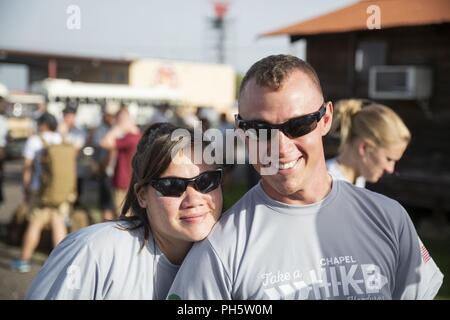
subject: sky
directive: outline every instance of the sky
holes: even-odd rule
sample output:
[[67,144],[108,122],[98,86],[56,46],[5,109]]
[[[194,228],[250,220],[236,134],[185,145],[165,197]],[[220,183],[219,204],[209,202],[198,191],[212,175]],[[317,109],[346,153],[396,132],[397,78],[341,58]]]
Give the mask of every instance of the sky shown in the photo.
[[[215,42],[214,33],[210,27],[211,19],[214,15],[214,0],[38,0],[0,0],[0,48],[67,54],[120,58],[146,57],[199,62],[215,62],[216,55],[213,49]],[[229,0],[229,9],[227,13],[226,48],[225,62],[234,66],[238,72],[243,73],[256,61],[269,54],[289,53],[304,57],[304,43],[290,45],[288,36],[266,37],[257,37],[262,33],[323,14],[356,2],[355,0]],[[80,29],[68,29],[67,22],[73,14],[67,12],[67,8],[72,5],[79,7]]]

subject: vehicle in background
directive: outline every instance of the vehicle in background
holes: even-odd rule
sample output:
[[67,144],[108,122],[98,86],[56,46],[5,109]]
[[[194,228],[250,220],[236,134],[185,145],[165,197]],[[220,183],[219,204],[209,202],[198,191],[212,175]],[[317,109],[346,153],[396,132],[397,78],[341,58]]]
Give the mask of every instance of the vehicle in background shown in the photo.
[[6,148],[6,155],[7,159],[16,159],[21,157],[23,146],[27,138],[34,133],[35,129],[34,120],[40,107],[45,103],[45,98],[41,95],[22,92],[9,92],[4,99],[4,114],[7,120],[8,130],[8,142]]
[[88,128],[96,127],[101,123],[102,115],[102,107],[108,104],[123,104],[127,105],[131,114],[138,125],[144,125],[150,122],[155,113],[158,106],[167,104],[176,105],[179,103],[178,92],[169,88],[148,88],[134,87],[122,84],[113,84],[93,83],[75,82],[65,79],[47,79],[32,84],[32,92],[45,96],[48,102],[47,109],[59,119],[62,117],[62,111],[67,103],[74,103],[77,107],[77,111],[76,122],[78,126]]

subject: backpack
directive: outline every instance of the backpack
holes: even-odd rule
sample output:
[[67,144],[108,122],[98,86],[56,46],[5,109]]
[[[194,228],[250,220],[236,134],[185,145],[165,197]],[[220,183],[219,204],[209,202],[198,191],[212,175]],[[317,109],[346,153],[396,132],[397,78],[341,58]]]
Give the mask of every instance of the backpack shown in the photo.
[[39,191],[41,204],[45,206],[58,206],[67,201],[74,202],[76,198],[77,182],[77,169],[76,165],[77,153],[75,146],[67,142],[63,139],[62,143],[58,144],[48,144],[41,135],[40,138],[44,147],[41,159],[42,172],[41,173],[41,186]]

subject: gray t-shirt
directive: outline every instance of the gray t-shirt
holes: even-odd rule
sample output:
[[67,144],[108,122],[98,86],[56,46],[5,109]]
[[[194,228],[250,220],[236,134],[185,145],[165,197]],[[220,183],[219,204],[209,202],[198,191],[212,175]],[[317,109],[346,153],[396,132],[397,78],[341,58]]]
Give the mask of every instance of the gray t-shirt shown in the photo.
[[124,222],[107,222],[90,226],[67,236],[53,251],[39,273],[33,281],[25,299],[150,299],[164,299],[178,270],[178,266],[171,264],[154,243],[150,234],[149,244],[140,251],[143,237],[143,232],[142,228],[132,231],[120,230],[117,226],[131,225]]
[[206,240],[195,244],[184,261],[169,292],[168,299],[412,299],[433,299],[442,283],[443,276],[421,242],[407,213],[399,203],[384,196],[342,181],[334,180],[331,191],[322,201],[309,205],[290,205],[273,200],[262,190],[260,183],[252,189],[222,217]]
[[32,178],[31,179],[30,189],[34,191],[38,191],[41,186],[41,178],[42,170],[41,161],[42,153],[44,149],[44,145],[42,139],[49,145],[54,144],[60,144],[62,141],[62,136],[57,132],[47,131],[39,135],[33,135],[28,138],[24,146],[22,154],[25,159],[32,160],[33,162]]

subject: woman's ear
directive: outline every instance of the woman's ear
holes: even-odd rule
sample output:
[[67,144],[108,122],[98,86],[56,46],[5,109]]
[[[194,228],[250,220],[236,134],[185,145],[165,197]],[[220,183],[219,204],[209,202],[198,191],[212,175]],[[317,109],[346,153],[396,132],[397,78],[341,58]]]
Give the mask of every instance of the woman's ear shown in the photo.
[[134,184],[134,191],[136,195],[136,197],[141,208],[146,208],[147,206],[147,201],[145,192],[145,188],[140,188],[138,191],[137,184]]
[[375,145],[370,140],[364,139],[360,139],[357,143],[358,153],[363,159],[367,156],[368,152],[369,152],[373,149]]

